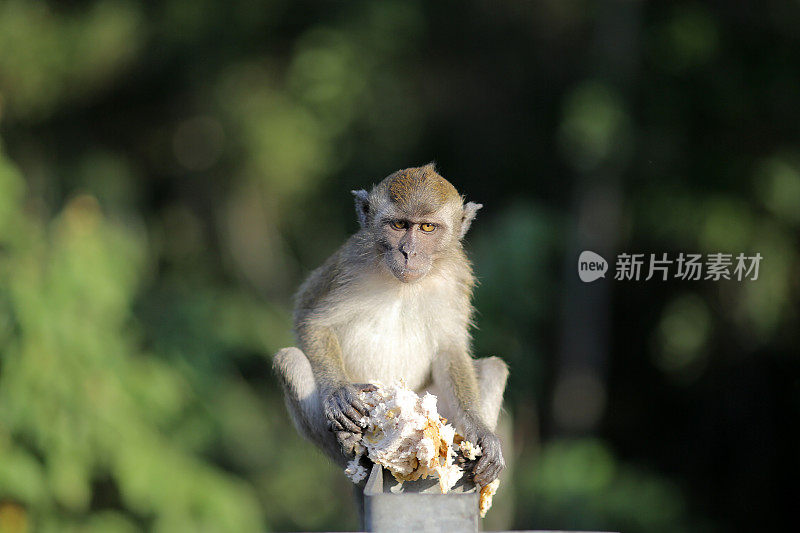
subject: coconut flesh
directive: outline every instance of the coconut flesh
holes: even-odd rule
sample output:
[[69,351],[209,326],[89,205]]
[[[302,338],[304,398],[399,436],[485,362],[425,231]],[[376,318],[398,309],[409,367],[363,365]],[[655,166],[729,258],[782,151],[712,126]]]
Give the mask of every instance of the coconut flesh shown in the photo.
[[[457,434],[455,428],[437,413],[437,397],[427,392],[422,398],[399,381],[389,385],[373,383],[377,389],[360,393],[360,397],[368,408],[369,414],[362,422],[364,429],[361,441],[356,447],[356,456],[346,465],[345,474],[355,483],[362,481],[368,474],[367,469],[359,463],[363,455],[390,472],[398,482],[413,481],[431,476],[438,480],[441,493],[445,494],[464,476],[464,470],[456,462],[457,454],[471,461],[481,454],[480,447]],[[480,513],[483,518],[491,505],[491,500],[500,480],[496,480],[480,489]]]

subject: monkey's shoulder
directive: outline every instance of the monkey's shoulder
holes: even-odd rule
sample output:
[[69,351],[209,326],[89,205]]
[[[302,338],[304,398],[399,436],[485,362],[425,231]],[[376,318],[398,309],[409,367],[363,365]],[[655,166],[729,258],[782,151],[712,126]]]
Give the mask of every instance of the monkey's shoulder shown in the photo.
[[296,317],[305,315],[317,308],[336,288],[344,284],[348,278],[347,257],[352,255],[353,237],[351,237],[320,266],[310,272],[295,294],[295,311]]

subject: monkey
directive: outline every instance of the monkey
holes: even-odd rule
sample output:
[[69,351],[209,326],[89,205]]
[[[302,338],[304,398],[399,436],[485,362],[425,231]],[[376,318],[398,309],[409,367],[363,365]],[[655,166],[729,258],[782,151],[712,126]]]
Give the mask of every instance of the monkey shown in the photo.
[[505,466],[501,445],[495,431],[508,374],[507,365],[498,357],[472,358],[470,329],[473,325],[472,293],[476,281],[462,242],[481,204],[466,202],[451,183],[438,174],[433,163],[394,172],[370,189],[353,191],[359,228],[324,264],[312,272],[297,292],[293,326],[299,346],[280,349],[273,359],[273,368],[283,388],[287,408],[299,433],[322,449],[338,465],[345,466],[362,434],[366,409],[359,397],[360,390],[370,390],[374,381],[389,383],[401,378],[416,393],[431,392],[437,396],[440,414],[452,422],[463,437],[481,446],[482,454],[472,469],[473,480],[482,486],[494,480]]

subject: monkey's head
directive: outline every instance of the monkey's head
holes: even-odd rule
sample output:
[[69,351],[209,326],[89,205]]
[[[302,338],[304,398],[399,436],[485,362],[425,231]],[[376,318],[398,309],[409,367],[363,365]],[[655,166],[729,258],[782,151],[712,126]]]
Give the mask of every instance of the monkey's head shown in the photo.
[[477,212],[483,206],[472,202],[465,203],[454,187],[435,171],[434,163],[423,166],[405,169],[395,172],[376,185],[369,193],[365,190],[353,191],[361,232],[375,244],[375,249],[384,266],[400,281],[406,283],[418,281],[428,274],[437,260],[456,249],[460,250],[461,242]]

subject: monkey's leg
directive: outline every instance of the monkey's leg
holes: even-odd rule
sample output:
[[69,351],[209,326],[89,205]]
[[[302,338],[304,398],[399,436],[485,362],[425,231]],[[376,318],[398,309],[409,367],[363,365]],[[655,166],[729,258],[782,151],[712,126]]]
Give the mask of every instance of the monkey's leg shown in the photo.
[[[492,432],[496,429],[504,392],[509,371],[507,366],[499,357],[490,357],[473,360],[473,364],[477,377],[480,402],[480,416]],[[458,428],[462,429],[463,420],[451,386],[444,377],[446,373],[441,366],[434,366],[433,381],[424,391],[416,391],[420,393],[429,392],[437,397],[439,414],[445,417]]]
[[335,437],[333,432],[329,430],[327,421],[322,409],[322,404],[317,385],[313,375],[309,361],[303,352],[296,347],[282,348],[275,356],[273,363],[273,367],[283,387],[287,408],[299,433],[304,437],[321,448],[335,463],[344,468],[347,462]]
[[493,432],[495,431],[503,399],[504,392],[509,371],[506,363],[497,357],[488,357],[475,360],[474,365],[476,370],[479,386],[480,396],[481,416]]

